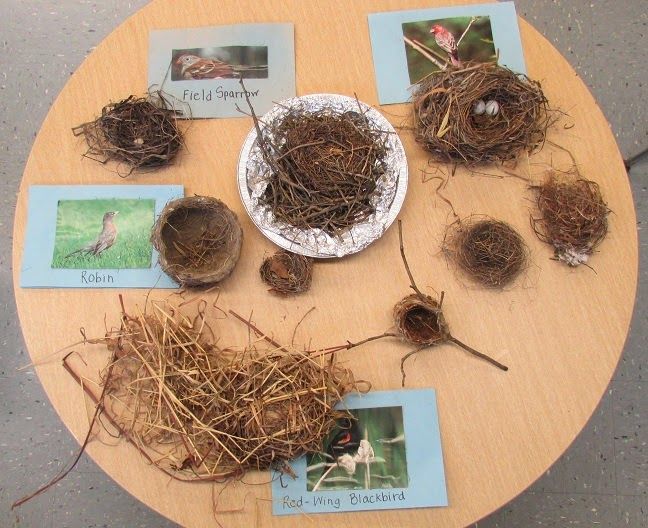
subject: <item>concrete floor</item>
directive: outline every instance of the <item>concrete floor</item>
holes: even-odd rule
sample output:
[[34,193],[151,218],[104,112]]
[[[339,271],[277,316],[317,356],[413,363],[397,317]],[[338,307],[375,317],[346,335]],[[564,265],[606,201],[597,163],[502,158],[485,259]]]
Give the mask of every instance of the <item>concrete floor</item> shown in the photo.
[[[20,520],[8,509],[15,499],[34,490],[68,461],[78,447],[56,415],[33,372],[15,370],[28,362],[15,310],[11,276],[11,236],[16,192],[29,150],[50,105],[85,55],[125,18],[148,2],[144,0],[19,0],[0,0],[1,53],[0,58],[0,147],[3,154],[0,169],[0,295],[0,418],[2,425],[0,436],[0,526],[71,528],[168,527],[176,525],[154,513],[117,486],[85,456],[75,471],[58,486],[19,509]],[[648,158],[633,168],[630,176],[637,210],[640,251],[640,282],[634,318],[623,357],[606,395],[590,422],[563,457],[531,488],[475,527],[481,528],[545,526],[549,527],[590,526],[615,528],[648,526],[648,392],[645,379],[648,338],[648,231]],[[644,0],[517,0],[518,12],[545,34],[571,62],[593,92],[609,120],[625,158],[648,146],[648,74],[646,69],[648,41],[648,2]]]

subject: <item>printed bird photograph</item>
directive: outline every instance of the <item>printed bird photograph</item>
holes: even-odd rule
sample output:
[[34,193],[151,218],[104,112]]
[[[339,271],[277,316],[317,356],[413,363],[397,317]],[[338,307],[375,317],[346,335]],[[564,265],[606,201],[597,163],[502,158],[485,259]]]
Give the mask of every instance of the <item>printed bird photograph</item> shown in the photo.
[[493,38],[490,17],[486,16],[472,17],[468,16],[443,19],[411,22],[402,24],[402,28],[410,83],[415,84],[430,73],[452,67],[461,67],[462,63],[471,61],[482,62],[494,62],[498,59]]
[[339,420],[336,426],[323,441],[322,451],[307,455],[307,491],[313,491],[407,488],[409,484],[402,406],[350,410],[354,419],[344,418]]
[[149,238],[155,215],[155,200],[143,199],[95,199],[93,200],[62,200],[58,201],[54,251],[51,267],[61,269],[143,269],[151,267],[152,247]]
[[171,81],[253,78],[268,78],[268,46],[226,46],[224,47],[213,47],[172,50],[171,67]]

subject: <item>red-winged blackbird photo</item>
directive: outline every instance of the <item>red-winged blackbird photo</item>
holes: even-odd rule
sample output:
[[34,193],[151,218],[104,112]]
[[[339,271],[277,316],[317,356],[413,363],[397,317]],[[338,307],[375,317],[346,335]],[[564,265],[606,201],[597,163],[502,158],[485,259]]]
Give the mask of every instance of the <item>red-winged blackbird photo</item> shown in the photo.
[[496,62],[496,53],[491,26],[490,17],[486,16],[478,17],[456,17],[444,19],[411,22],[402,24],[402,28],[408,68],[410,83],[415,84],[430,73],[444,69],[450,66],[459,67],[466,61],[489,62]]
[[324,439],[321,451],[307,456],[307,491],[313,491],[407,488],[409,484],[407,466],[405,436],[402,407],[391,407],[356,409],[351,410],[352,419],[346,418],[339,420],[336,428]]
[[254,78],[268,78],[268,48],[264,46],[226,46],[173,50],[171,61],[171,81],[223,79]]

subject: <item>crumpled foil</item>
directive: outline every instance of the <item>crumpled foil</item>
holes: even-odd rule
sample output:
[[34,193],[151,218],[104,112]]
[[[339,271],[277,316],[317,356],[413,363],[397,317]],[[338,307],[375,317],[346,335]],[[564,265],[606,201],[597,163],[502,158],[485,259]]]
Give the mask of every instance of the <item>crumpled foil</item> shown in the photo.
[[334,113],[361,112],[376,129],[385,132],[387,139],[386,173],[378,180],[377,191],[373,197],[375,212],[365,220],[356,224],[338,236],[330,235],[319,229],[303,229],[278,221],[270,209],[259,201],[267,186],[270,170],[263,158],[261,150],[257,142],[257,130],[253,127],[242,146],[238,166],[238,181],[239,191],[245,208],[252,220],[265,236],[282,248],[306,256],[318,258],[340,257],[360,251],[382,236],[395,219],[403,203],[407,189],[408,169],[404,148],[394,128],[377,110],[353,98],[335,94],[315,94],[284,100],[274,106],[269,112],[259,119],[260,128],[264,133],[264,123],[270,123],[285,114],[288,107],[314,111],[329,109]]

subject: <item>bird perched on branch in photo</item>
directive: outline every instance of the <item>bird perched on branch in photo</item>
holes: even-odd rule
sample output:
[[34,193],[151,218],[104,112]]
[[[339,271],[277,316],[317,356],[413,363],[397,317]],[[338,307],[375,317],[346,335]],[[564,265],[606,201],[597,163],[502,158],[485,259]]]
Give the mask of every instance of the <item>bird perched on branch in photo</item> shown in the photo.
[[448,53],[451,62],[453,66],[460,66],[461,64],[458,54],[458,49],[454,35],[444,27],[438,24],[434,24],[430,30],[430,33],[433,34],[436,42],[439,47]]
[[93,256],[97,256],[112,246],[116,240],[118,232],[114,222],[114,216],[118,214],[118,211],[111,211],[105,213],[103,217],[103,228],[96,240],[69,254],[64,258],[67,258],[77,253],[92,254]]
[[230,78],[235,77],[233,68],[225,62],[215,59],[204,58],[194,55],[188,54],[184,54],[176,59],[175,64],[181,68],[180,75],[185,80],[213,79],[218,78]]

